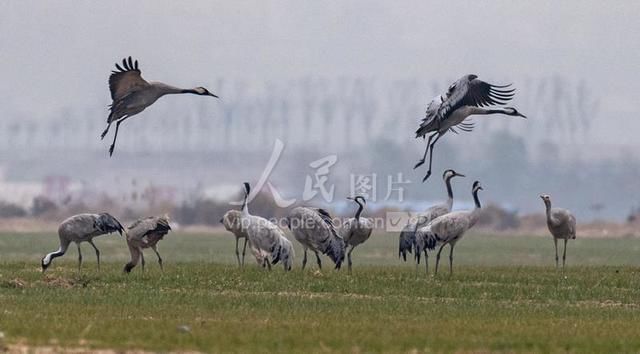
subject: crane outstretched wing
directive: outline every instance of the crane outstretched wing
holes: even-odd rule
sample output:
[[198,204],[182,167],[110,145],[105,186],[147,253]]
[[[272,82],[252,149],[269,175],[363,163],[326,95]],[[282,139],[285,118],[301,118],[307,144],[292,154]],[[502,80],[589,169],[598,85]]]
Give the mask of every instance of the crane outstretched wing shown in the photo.
[[128,94],[141,88],[149,85],[150,84],[141,77],[141,72],[138,67],[138,60],[133,61],[130,56],[122,60],[122,67],[117,62],[115,65],[117,70],[113,70],[109,78],[109,87],[112,99],[115,101],[124,97]]
[[493,105],[504,105],[515,96],[515,89],[508,89],[512,84],[504,85],[493,85],[478,79],[476,75],[467,75],[457,81],[449,87],[446,97],[440,106],[437,115],[437,119],[441,121],[445,119],[450,113],[463,106],[470,106],[483,107]]

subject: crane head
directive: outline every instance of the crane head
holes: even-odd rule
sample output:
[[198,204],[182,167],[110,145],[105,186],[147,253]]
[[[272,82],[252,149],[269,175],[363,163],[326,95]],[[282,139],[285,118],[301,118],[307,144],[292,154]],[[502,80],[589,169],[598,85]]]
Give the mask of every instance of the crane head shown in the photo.
[[196,95],[211,96],[216,98],[220,98],[218,96],[208,91],[206,88],[202,87],[197,87],[193,89],[193,93],[198,94]]
[[42,272],[44,273],[48,267],[49,267],[51,263],[51,259],[49,255],[48,255],[44,257],[43,258],[41,261]]
[[446,180],[450,178],[458,176],[461,177],[465,177],[465,175],[458,173],[452,169],[448,169],[444,171],[443,175],[443,179]]
[[518,116],[526,119],[527,117],[519,112],[513,107],[505,107],[504,110],[507,115],[514,116]]
[[347,197],[348,200],[352,200],[356,202],[360,201],[364,204],[366,204],[366,201],[364,197],[359,195],[358,196],[352,197]]

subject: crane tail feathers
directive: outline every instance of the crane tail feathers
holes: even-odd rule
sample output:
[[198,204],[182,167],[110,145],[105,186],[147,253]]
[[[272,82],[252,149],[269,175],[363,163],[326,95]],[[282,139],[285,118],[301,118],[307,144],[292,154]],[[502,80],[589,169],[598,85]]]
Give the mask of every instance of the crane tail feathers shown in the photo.
[[399,257],[402,257],[405,262],[407,257],[406,254],[411,253],[415,243],[415,232],[410,232],[404,231],[400,233],[399,242]]

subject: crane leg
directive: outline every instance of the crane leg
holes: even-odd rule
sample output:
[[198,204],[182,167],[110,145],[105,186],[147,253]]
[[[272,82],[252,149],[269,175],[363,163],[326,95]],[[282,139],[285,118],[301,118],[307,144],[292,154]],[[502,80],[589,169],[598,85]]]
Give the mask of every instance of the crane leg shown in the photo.
[[140,249],[141,264],[141,268],[144,273],[145,267],[145,262],[144,255],[142,249]]
[[108,132],[110,128],[111,124],[112,123],[108,123],[107,127],[105,129],[102,133],[101,136],[101,140],[104,139],[104,138]]
[[157,247],[155,244],[152,248],[152,249],[155,253],[157,255],[158,261],[161,271],[163,271],[163,261],[158,251],[157,252]]
[[89,240],[90,245],[94,248],[96,254],[97,260],[98,271],[99,269],[100,271],[100,252],[96,246],[93,242],[92,240]]
[[443,249],[446,244],[445,242],[439,249],[436,257],[435,274],[436,276],[437,274],[439,265],[440,257],[441,253]]
[[238,245],[239,239],[237,238],[236,237],[235,252],[237,260],[238,266],[241,267],[241,263],[240,261]]
[[425,256],[425,271],[428,276],[428,252],[426,248],[425,248],[424,252]]
[[435,133],[429,136],[426,146],[424,154],[422,158],[414,167],[414,169],[418,168],[420,166],[425,163],[426,157],[429,150],[429,148],[431,140],[438,132]]
[[316,256],[317,263],[320,270],[322,269],[322,267],[321,260],[317,251],[314,251]]
[[81,269],[82,261],[82,257],[80,245],[81,244],[77,243],[78,253],[78,271],[82,270]]
[[304,248],[304,254],[302,262],[302,270],[304,270],[307,262],[307,248]]
[[453,255],[454,243],[451,243],[450,246],[450,252],[449,256],[450,264],[450,276],[452,276],[453,270],[452,266],[453,264]]
[[414,258],[416,263],[415,267],[415,271],[416,279],[418,276],[419,267],[421,256],[421,252],[416,245],[415,249],[415,253]]
[[351,254],[355,247],[355,246],[352,245],[350,249],[347,254],[348,258],[348,273],[351,274],[352,270],[352,261]]
[[557,238],[554,237],[555,254],[556,268],[557,270],[559,266],[558,250],[557,243]]
[[429,150],[429,165],[427,173],[423,179],[423,182],[427,180],[431,174],[432,168],[432,163],[434,147],[436,143],[439,139],[442,136],[438,134],[435,139],[430,145]]
[[111,157],[115,148],[116,141],[120,124],[125,120],[123,119],[116,121],[116,128],[113,141],[111,147],[110,145],[109,151],[110,157]]
[[244,265],[244,263],[246,251],[247,241],[248,241],[246,237],[245,237],[242,253],[242,268]]
[[563,259],[563,271],[564,271],[566,259],[566,252],[568,239],[565,239],[564,242]]

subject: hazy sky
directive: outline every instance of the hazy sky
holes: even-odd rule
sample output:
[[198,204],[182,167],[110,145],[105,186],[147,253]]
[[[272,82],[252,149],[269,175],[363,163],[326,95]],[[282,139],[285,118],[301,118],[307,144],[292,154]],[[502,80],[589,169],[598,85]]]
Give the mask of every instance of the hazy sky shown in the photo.
[[[218,77],[258,80],[296,78],[309,75],[320,77],[361,76],[384,79],[401,78],[455,78],[467,73],[477,73],[483,78],[501,81],[558,74],[571,78],[583,78],[600,95],[604,119],[594,123],[598,138],[607,143],[636,144],[635,132],[640,126],[638,120],[637,95],[640,91],[640,1],[634,1],[389,1],[125,1],[0,1],[0,101],[7,111],[46,116],[48,112],[67,106],[84,106],[109,103],[106,81],[114,62],[127,55],[139,57],[145,78],[162,80],[184,86],[212,86]],[[617,127],[608,126],[614,120]]]

